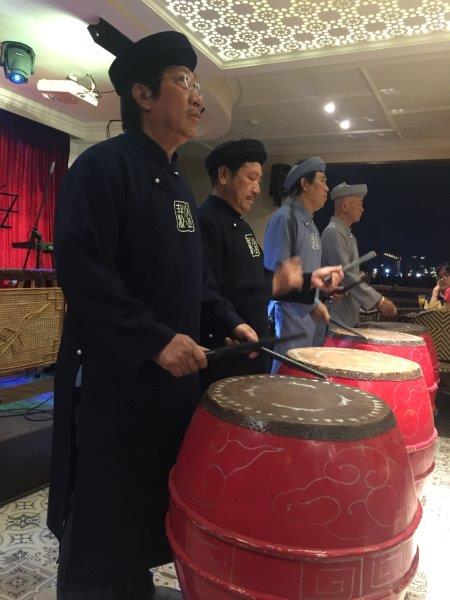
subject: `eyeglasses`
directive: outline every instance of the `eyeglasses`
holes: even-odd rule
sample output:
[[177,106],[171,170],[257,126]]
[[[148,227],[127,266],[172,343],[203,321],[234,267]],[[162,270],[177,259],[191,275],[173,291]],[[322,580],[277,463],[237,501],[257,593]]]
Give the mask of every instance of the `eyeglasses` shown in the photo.
[[176,83],[181,87],[188,91],[196,93],[198,96],[203,97],[203,93],[200,84],[196,81],[190,78],[185,74],[174,76],[169,76],[153,80],[156,81],[172,80]]

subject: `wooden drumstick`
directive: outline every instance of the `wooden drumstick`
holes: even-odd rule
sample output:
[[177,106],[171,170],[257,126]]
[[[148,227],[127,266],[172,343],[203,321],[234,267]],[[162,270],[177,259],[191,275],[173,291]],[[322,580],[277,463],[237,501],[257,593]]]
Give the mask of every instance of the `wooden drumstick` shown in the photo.
[[341,288],[337,288],[333,293],[338,294],[343,294],[354,287],[355,287],[363,283],[366,283],[368,278],[367,274],[364,273],[359,280],[356,281],[348,285]]
[[[359,264],[360,265],[376,257],[377,255],[375,251],[371,251],[342,267],[344,273]],[[331,281],[331,276],[328,276],[323,279],[324,284],[325,283],[329,283],[327,282]]]
[[300,361],[296,360],[274,351],[268,348],[261,346],[260,351],[265,353],[282,363],[289,367],[292,367],[298,369],[322,379],[327,379],[327,376],[323,373],[307,365]]
[[342,323],[338,320],[330,318],[330,323],[331,323],[345,330],[354,335],[367,341],[367,337],[359,333],[357,330]]
[[274,343],[284,342],[305,337],[304,334],[296,334],[279,338],[276,336],[271,336],[263,338],[255,342],[244,342],[231,346],[225,346],[205,351],[206,359],[211,360],[229,358],[237,355],[246,354],[253,352],[259,352],[262,346],[266,347]]

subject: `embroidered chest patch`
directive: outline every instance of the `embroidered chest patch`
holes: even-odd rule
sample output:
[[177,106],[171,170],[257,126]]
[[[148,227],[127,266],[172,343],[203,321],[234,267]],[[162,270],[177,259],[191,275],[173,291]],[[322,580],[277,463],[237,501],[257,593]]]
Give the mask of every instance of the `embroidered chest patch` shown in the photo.
[[312,249],[316,250],[320,250],[320,239],[318,234],[316,233],[311,233],[311,245]]
[[181,232],[194,232],[195,230],[194,222],[190,208],[189,204],[188,202],[176,200],[174,203],[174,208],[176,220],[177,230]]
[[256,240],[253,234],[246,234],[245,237],[246,242],[250,251],[252,257],[259,257],[260,255],[260,250]]

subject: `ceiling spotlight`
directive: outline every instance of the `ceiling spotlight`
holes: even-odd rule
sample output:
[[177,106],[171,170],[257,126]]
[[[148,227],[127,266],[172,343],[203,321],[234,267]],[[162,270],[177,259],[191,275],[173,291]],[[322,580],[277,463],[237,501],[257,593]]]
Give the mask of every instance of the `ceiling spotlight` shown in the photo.
[[80,84],[76,75],[69,74],[66,79],[58,80],[50,80],[42,79],[37,82],[37,89],[42,92],[58,92],[69,93],[97,107],[100,94],[93,79],[90,75],[86,75],[90,87]]
[[399,91],[397,89],[390,87],[386,88],[380,88],[380,92],[386,95],[390,96],[391,95],[395,95],[399,94]]
[[326,113],[331,114],[335,112],[336,107],[334,103],[335,102],[327,102],[329,103],[325,104],[323,108]]
[[346,130],[347,130],[350,128],[351,124],[349,120],[347,119],[340,121],[339,125],[341,129]]
[[34,73],[35,67],[35,53],[31,47],[20,42],[6,41],[1,44],[0,63],[3,67],[6,78],[16,84],[27,83],[30,75]]

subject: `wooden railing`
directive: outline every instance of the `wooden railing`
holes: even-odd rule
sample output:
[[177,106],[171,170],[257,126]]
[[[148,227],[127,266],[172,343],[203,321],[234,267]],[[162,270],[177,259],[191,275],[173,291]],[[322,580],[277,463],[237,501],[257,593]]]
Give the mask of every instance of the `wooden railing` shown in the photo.
[[373,285],[374,289],[393,302],[401,312],[415,310],[419,310],[418,297],[421,294],[425,295],[428,300],[433,290],[431,288],[409,287],[396,284],[390,285],[383,284],[381,285]]

